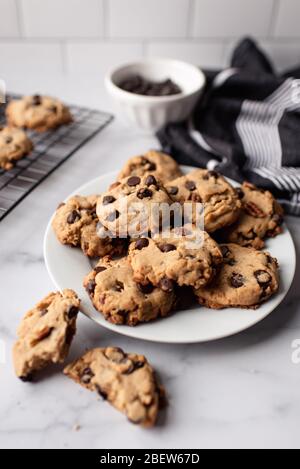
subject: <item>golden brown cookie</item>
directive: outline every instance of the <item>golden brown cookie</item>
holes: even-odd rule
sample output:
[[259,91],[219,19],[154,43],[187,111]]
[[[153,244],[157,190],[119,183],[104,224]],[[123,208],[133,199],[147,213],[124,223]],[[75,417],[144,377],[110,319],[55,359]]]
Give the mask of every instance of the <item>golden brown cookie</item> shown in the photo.
[[181,286],[188,286],[199,287],[207,284],[214,277],[216,266],[222,262],[222,254],[217,244],[207,233],[189,225],[188,227],[172,229],[169,233],[164,232],[151,238],[144,237],[132,242],[129,248],[129,258],[134,274],[134,279],[138,282],[144,284],[151,283],[158,286],[165,291],[172,291],[174,288],[174,282]]
[[217,274],[210,284],[203,288],[196,289],[195,293],[198,298],[199,303],[211,308],[217,309],[229,307],[256,308],[278,290],[279,282],[277,261],[267,253],[234,244],[224,244],[220,246],[223,253],[224,261],[218,270]]
[[195,211],[192,216],[192,221],[196,222],[196,214],[201,215],[204,208],[204,224],[203,229],[208,232],[212,232],[229,225],[235,222],[240,213],[241,203],[237,195],[235,190],[225,178],[215,171],[211,171],[204,169],[196,169],[186,175],[172,181],[165,186],[172,199],[183,204],[194,204]]
[[125,164],[118,176],[118,180],[120,180],[132,176],[137,176],[142,177],[151,174],[165,183],[183,175],[176,161],[170,156],[164,153],[154,150],[150,150],[144,154],[130,158]]
[[162,219],[169,218],[169,206],[173,203],[162,183],[152,175],[142,177],[136,176],[131,176],[113,184],[108,191],[103,193],[99,198],[97,205],[97,214],[100,221],[109,231],[120,237],[137,237],[139,233],[155,232],[160,229]]
[[123,352],[120,348],[114,347],[108,347],[106,348],[97,348],[90,350],[77,360],[66,367],[64,373],[77,383],[90,390],[95,391],[105,400],[106,400],[118,410],[126,415],[130,422],[146,427],[150,427],[154,425],[156,421],[160,405],[164,397],[164,391],[163,387],[159,385],[154,371],[144,356],[136,354]]
[[126,247],[126,240],[112,237],[108,231],[99,222],[96,213],[96,205],[98,196],[93,195],[89,196],[76,196],[72,197],[65,203],[60,204],[56,211],[52,222],[52,226],[58,240],[63,244],[77,247],[80,246],[84,254],[90,257],[101,257],[109,254],[114,255],[122,254]]
[[76,322],[80,301],[74,291],[66,289],[61,293],[51,293],[47,296],[25,315],[20,324],[18,331],[18,339],[13,348],[13,359],[16,375],[24,381],[29,381],[34,373],[52,363],[60,363],[64,361],[67,355],[74,335],[76,331]]
[[230,242],[259,249],[264,248],[264,239],[270,237],[274,237],[282,232],[281,225],[283,221],[283,209],[270,192],[260,189],[249,183],[245,182],[241,187],[239,194],[241,198],[242,206],[242,210],[239,218],[236,223],[223,232],[222,238],[227,242]]
[[132,326],[161,317],[167,316],[171,310],[175,302],[176,297],[174,292],[165,292],[149,283],[145,285],[140,284],[134,281],[132,269],[127,257],[119,260],[112,260],[108,257],[100,260],[92,272],[89,273],[84,280],[84,285],[92,301],[95,308],[104,315],[105,319],[115,324],[126,324]]
[[33,146],[31,141],[23,130],[12,127],[0,127],[0,168],[7,170],[11,169],[16,161],[22,158],[28,154],[32,150]]
[[59,100],[48,96],[35,95],[33,96],[26,96],[20,99],[10,101],[6,109],[6,114],[9,124],[15,126],[35,130],[41,132],[56,128],[61,125],[67,124],[72,121],[72,116],[68,108]]

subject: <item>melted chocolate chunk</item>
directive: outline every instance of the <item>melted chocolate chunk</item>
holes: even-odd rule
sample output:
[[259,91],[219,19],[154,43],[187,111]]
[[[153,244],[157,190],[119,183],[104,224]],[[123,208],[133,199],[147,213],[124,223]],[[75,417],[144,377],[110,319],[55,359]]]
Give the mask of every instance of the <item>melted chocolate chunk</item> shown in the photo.
[[159,287],[162,288],[160,289],[166,292],[172,292],[174,289],[174,282],[171,280],[165,277],[166,278],[162,278],[159,283]]
[[91,380],[94,375],[94,374],[90,367],[86,367],[82,372],[80,378],[82,383],[87,384],[89,384]]
[[137,240],[135,244],[135,249],[136,249],[140,250],[149,245],[149,240],[146,238],[141,238]]
[[139,189],[138,193],[137,191],[137,196],[139,199],[150,198],[151,198],[153,194],[151,190],[147,188],[141,188],[143,189]]
[[70,224],[72,224],[80,220],[81,218],[81,214],[76,210],[72,210],[72,212],[68,215],[67,219],[67,223]]
[[233,272],[230,279],[231,286],[235,288],[239,288],[243,286],[244,284],[244,278],[241,274]]
[[172,244],[168,243],[167,243],[160,245],[159,248],[162,252],[166,253],[171,251],[176,250],[176,246]]
[[254,273],[254,275],[259,285],[265,288],[271,283],[272,278],[270,274],[267,271],[263,270],[259,269],[261,270],[256,270]]
[[185,186],[188,190],[193,191],[196,189],[196,185],[195,185],[194,181],[186,181]]
[[108,195],[109,196],[104,196],[102,202],[103,205],[107,205],[112,203],[116,200],[114,196]]
[[138,283],[137,286],[142,293],[145,294],[149,294],[153,292],[154,288],[154,286],[150,283],[149,283],[145,285]]
[[132,187],[132,186],[136,186],[136,185],[140,184],[141,180],[138,176],[133,176],[129,178],[128,177],[127,183],[128,185]]

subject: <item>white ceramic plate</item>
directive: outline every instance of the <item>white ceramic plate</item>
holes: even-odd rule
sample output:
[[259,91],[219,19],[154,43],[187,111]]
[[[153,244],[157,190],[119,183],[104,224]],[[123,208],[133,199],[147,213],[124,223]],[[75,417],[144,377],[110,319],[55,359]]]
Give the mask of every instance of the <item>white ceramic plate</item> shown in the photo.
[[[279,292],[256,310],[236,308],[231,308],[220,310],[214,310],[196,305],[190,309],[178,311],[168,317],[134,327],[114,325],[106,321],[101,314],[94,309],[86,292],[82,285],[83,278],[91,269],[90,260],[84,256],[81,250],[61,245],[57,240],[52,229],[50,220],[44,237],[44,255],[47,269],[57,289],[71,288],[75,290],[81,299],[81,310],[84,314],[97,323],[113,331],[129,336],[145,340],[168,343],[189,343],[209,341],[232,335],[244,330],[260,321],[273,311],[282,301],[290,288],[295,272],[296,258],[294,244],[290,234],[285,224],[283,234],[267,241],[266,249],[279,260],[281,281]],[[72,195],[76,194],[87,195],[103,192],[116,179],[116,173],[110,173],[94,179],[77,189]],[[191,171],[192,167],[182,167],[184,172]],[[237,183],[230,181],[236,187]]]

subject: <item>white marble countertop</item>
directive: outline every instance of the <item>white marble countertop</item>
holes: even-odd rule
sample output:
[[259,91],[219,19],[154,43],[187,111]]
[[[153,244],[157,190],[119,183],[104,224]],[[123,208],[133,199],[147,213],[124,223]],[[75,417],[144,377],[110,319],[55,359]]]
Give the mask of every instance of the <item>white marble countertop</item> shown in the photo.
[[[42,374],[41,379],[35,384],[24,384],[14,376],[11,360],[11,348],[19,320],[26,311],[53,288],[44,265],[42,246],[44,232],[49,218],[58,203],[77,187],[95,176],[115,169],[131,155],[158,146],[155,138],[127,129],[117,119],[57,170],[0,223],[0,267],[1,282],[0,351],[5,353],[0,356],[1,395],[0,404],[0,448],[133,448],[300,447],[299,425],[300,407],[299,391],[300,377],[300,366],[292,363],[292,341],[300,337],[300,271],[298,266],[293,286],[284,302],[266,319],[254,327],[238,335],[212,343],[181,346],[149,343],[123,337],[98,326],[85,317],[79,317],[78,333],[73,344],[70,359],[78,356],[85,348],[113,344],[130,351],[144,353],[158,370],[167,389],[170,403],[157,428],[145,431],[128,423],[124,417],[105,403],[99,402],[95,395],[75,385],[54,367]],[[109,110],[109,103],[96,80],[60,79],[46,77],[43,82],[43,90],[77,103]],[[21,85],[17,77],[11,77],[7,86],[15,91],[32,92],[41,91],[40,77],[24,78]],[[289,217],[287,222],[295,241],[298,254],[300,249],[300,219]]]

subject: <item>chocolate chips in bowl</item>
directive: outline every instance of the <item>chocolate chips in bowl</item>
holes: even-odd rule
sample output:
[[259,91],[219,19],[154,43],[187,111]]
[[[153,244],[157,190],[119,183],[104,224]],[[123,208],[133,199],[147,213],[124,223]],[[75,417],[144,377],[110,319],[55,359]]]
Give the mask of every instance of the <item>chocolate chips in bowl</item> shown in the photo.
[[149,80],[140,75],[132,75],[127,78],[123,80],[119,83],[119,87],[124,90],[133,93],[141,95],[150,96],[168,96],[183,93],[180,87],[170,79],[168,78],[162,81],[157,82]]

